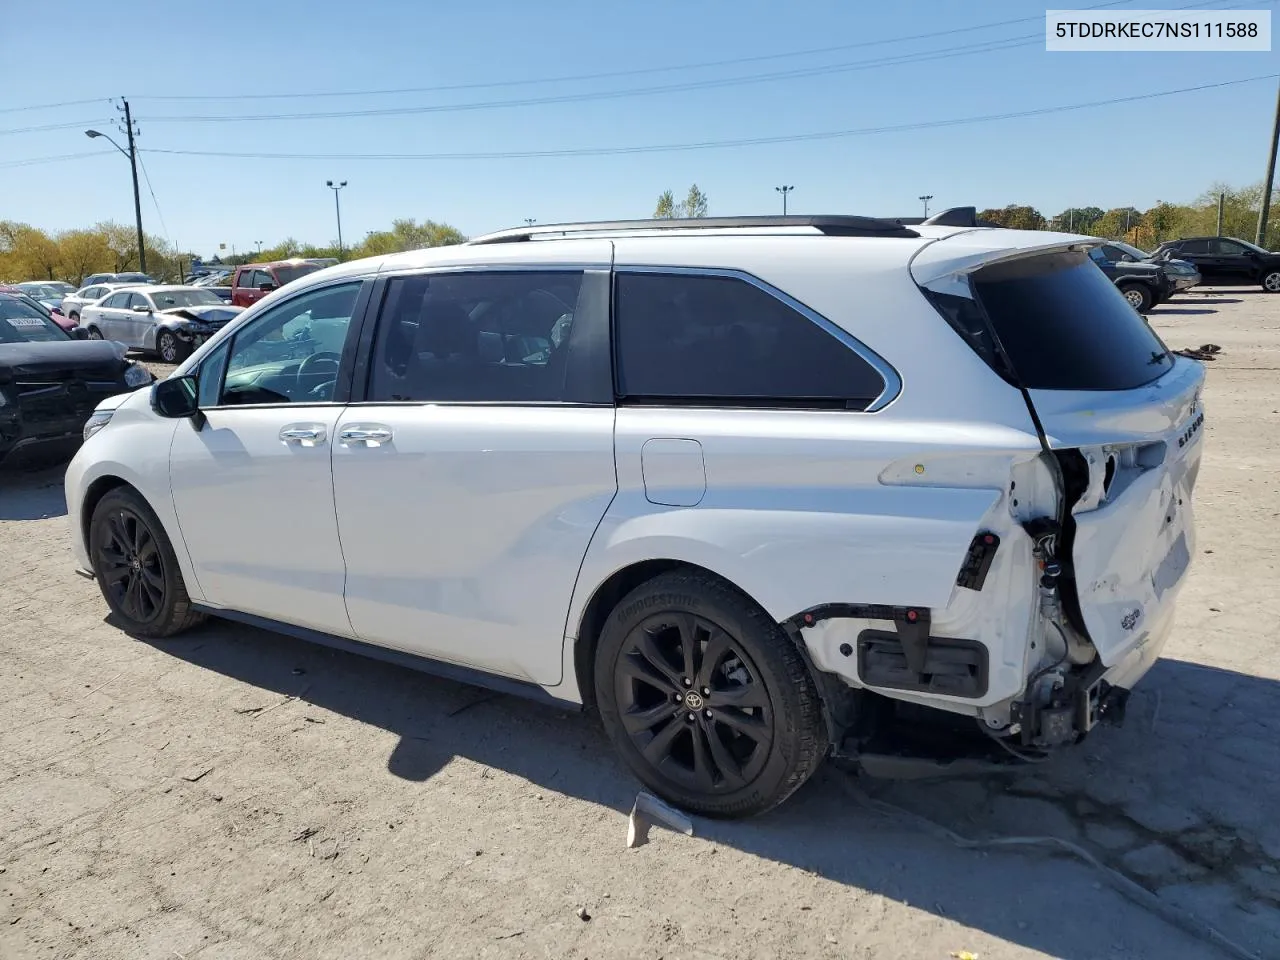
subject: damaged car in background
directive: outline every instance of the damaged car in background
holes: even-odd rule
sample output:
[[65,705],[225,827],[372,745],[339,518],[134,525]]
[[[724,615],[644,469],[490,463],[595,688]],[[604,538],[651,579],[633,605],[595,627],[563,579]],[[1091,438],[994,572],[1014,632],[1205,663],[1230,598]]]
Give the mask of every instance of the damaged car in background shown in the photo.
[[988,227],[965,207],[911,224],[857,216],[748,217],[527,226],[457,244],[341,264],[299,279],[243,313],[155,387],[99,406],[96,430],[66,471],[73,554],[123,628],[135,636],[172,637],[207,616],[228,618],[514,693],[594,708],[621,758],[649,789],[686,810],[724,818],[755,814],[781,803],[833,753],[886,776],[1043,760],[1122,716],[1129,692],[1161,654],[1194,550],[1192,494],[1201,461],[1203,364],[1174,355],[1088,256],[1098,238]]
[[89,342],[65,331],[23,298],[0,293],[0,466],[67,458],[81,443],[85,426],[99,401],[152,383],[155,377],[143,366],[125,359],[125,349],[118,344]]
[[114,340],[130,348],[157,354],[166,363],[179,363],[243,309],[228,304],[209,290],[191,286],[141,286],[118,290],[98,302],[82,307],[81,323],[92,339]]

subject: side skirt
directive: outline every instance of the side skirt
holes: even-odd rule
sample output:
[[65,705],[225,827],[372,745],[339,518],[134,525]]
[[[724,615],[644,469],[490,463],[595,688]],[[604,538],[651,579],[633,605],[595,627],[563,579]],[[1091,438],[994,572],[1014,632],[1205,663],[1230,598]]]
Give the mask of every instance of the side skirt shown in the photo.
[[192,603],[193,608],[211,616],[241,623],[357,655],[390,663],[449,680],[528,699],[570,711],[582,711],[582,704],[554,696],[537,684],[491,674],[482,671],[365,642],[346,638],[254,615]]

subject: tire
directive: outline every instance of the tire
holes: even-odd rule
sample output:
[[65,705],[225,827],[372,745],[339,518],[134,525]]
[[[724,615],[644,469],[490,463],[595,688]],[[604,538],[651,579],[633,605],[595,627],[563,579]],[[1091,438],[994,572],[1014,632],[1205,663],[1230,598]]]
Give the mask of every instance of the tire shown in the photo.
[[188,345],[179,340],[172,332],[163,330],[158,333],[156,344],[158,353],[162,361],[166,363],[176,364],[182,362],[191,352]]
[[80,322],[80,314],[74,311],[69,314],[69,319],[73,322],[77,324]]
[[816,688],[797,647],[759,606],[720,579],[702,571],[672,571],[633,589],[613,610],[601,633],[594,663],[594,688],[604,729],[630,770],[655,794],[691,812],[718,818],[740,818],[762,813],[782,803],[812,775],[827,754],[828,738]]
[[170,637],[186,630],[203,620],[204,616],[193,609],[171,544],[159,519],[140,494],[128,487],[120,487],[107,492],[95,507],[90,523],[89,537],[90,555],[94,573],[104,598],[125,631],[132,635],[155,638]]
[[90,340],[103,340],[104,338],[102,334],[98,328],[94,326],[89,326],[87,329],[87,335]]
[[1121,292],[1132,306],[1140,313],[1146,313],[1152,308],[1154,298],[1149,288],[1139,283],[1132,283],[1119,287]]
[[1261,285],[1264,291],[1271,293],[1280,293],[1280,270],[1272,270],[1264,274],[1261,279]]

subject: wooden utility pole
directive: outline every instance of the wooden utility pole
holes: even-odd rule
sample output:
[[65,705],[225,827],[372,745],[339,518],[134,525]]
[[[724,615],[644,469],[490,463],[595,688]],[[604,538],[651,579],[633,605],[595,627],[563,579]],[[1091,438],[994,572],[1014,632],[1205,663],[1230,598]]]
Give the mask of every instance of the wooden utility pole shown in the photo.
[[1263,193],[1255,239],[1257,245],[1266,249],[1267,229],[1277,157],[1277,146],[1280,141],[1280,87],[1278,87],[1276,109],[1268,161],[1263,184]]

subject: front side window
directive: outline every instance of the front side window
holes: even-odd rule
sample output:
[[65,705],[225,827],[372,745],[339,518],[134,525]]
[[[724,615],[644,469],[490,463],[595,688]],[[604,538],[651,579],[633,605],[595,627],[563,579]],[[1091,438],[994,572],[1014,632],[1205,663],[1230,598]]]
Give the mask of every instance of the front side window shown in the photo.
[[219,405],[229,405],[330,402],[334,395],[341,358],[361,284],[357,281],[314,290],[273,307],[236,332],[228,357],[225,378],[219,397]]
[[846,409],[866,409],[886,388],[881,374],[847,344],[790,305],[745,279],[726,276],[619,272],[615,282],[615,341],[618,393],[626,402]]
[[448,274],[424,274],[395,278],[390,281],[375,340],[367,400],[378,402],[557,402],[564,398],[570,332],[583,280],[583,271],[477,271]]
[[1242,256],[1247,252],[1245,247],[1236,241],[1224,239],[1216,239],[1210,242],[1210,251],[1212,255],[1227,256]]
[[143,308],[147,310],[153,309],[153,305],[144,294],[134,293],[129,295],[128,305],[129,309]]
[[1173,248],[1184,255],[1207,255],[1209,252],[1209,241],[1201,239],[1199,240],[1188,240],[1181,243],[1180,247]]

